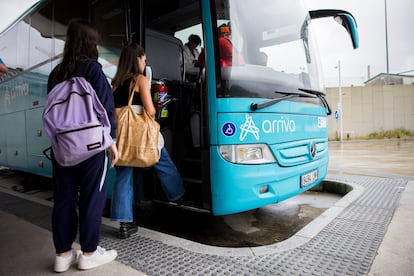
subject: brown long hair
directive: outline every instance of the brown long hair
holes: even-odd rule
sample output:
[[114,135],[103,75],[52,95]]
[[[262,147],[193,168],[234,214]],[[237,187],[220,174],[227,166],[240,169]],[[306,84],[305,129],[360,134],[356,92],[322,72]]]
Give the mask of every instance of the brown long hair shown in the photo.
[[137,58],[145,55],[145,51],[143,47],[136,43],[131,42],[126,46],[124,46],[121,52],[118,64],[117,71],[111,83],[113,88],[114,89],[123,83],[122,82],[130,77],[135,76],[139,74],[144,74],[141,71],[140,73],[138,65]]
[[62,62],[57,66],[55,74],[52,80],[52,87],[56,84],[70,77],[75,70],[76,62],[81,58],[97,60],[98,58],[98,51],[97,47],[100,39],[98,31],[87,21],[83,19],[75,19],[70,21],[67,30]]

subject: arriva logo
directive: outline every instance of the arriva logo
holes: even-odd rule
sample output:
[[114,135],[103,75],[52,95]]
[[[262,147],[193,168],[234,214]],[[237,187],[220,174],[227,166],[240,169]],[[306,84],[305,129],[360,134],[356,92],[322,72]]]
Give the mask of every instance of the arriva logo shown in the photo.
[[[283,119],[285,118],[281,116],[281,119],[275,120],[263,120],[261,125],[263,133],[269,134],[276,133],[287,133],[296,131],[296,124],[294,120]],[[250,132],[254,136],[257,141],[260,137],[260,130],[255,124],[252,118],[249,114],[245,114],[245,121],[240,127],[241,131],[240,136],[240,141],[243,141]]]
[[241,131],[240,136],[240,141],[244,141],[248,133],[252,133],[256,139],[257,141],[260,137],[259,134],[259,130],[256,126],[251,116],[247,114],[245,116],[246,119],[244,123],[240,127]]
[[22,83],[24,84],[17,85],[13,87],[8,87],[4,94],[4,103],[8,105],[11,105],[13,101],[20,97],[23,97],[29,95],[29,84],[27,83]]
[[294,120],[286,120],[282,116],[280,120],[274,120],[272,121],[268,120],[264,120],[262,123],[262,129],[264,133],[280,133],[295,132],[296,130],[296,125]]

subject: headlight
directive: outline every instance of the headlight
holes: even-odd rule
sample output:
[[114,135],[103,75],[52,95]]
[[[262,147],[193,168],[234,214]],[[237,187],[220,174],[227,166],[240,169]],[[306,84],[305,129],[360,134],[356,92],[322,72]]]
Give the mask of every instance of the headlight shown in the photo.
[[244,164],[259,164],[272,163],[276,161],[268,146],[265,144],[248,144],[244,145],[224,145],[219,147],[220,155],[226,160],[233,163]]

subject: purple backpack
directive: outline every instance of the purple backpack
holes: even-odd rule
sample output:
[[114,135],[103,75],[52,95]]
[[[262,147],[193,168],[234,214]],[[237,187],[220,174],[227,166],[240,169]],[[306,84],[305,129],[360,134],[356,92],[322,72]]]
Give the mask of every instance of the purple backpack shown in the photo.
[[104,150],[112,144],[112,139],[110,135],[111,126],[106,112],[90,83],[83,77],[72,77],[56,85],[55,85],[46,98],[43,114],[43,125],[50,139],[55,160],[62,166],[72,166],[78,164],[83,161]]

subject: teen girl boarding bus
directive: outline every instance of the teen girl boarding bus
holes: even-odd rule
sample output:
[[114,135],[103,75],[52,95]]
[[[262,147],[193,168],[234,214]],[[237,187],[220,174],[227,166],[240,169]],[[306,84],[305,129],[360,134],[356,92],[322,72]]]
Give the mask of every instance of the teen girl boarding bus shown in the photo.
[[[54,66],[59,63],[63,49],[67,24],[71,18],[85,18],[97,27],[102,39],[99,49],[99,61],[110,82],[115,73],[120,51],[125,42],[134,42],[144,46],[147,56],[147,78],[151,79],[153,97],[166,146],[183,179],[186,192],[181,207],[222,215],[240,212],[282,201],[305,191],[321,182],[327,174],[328,162],[328,132],[327,119],[330,109],[325,99],[317,50],[312,29],[312,20],[322,17],[333,17],[348,31],[354,49],[358,46],[355,20],[348,12],[336,10],[308,11],[299,0],[176,0],[172,1],[150,0],[88,0],[41,1],[0,35],[0,55],[11,71],[18,72],[7,78],[2,77],[0,83],[0,165],[45,176],[51,176],[51,164],[42,151],[50,145],[42,127],[42,114],[46,93],[47,77]],[[167,200],[152,169],[146,169],[143,179],[135,178],[137,186],[136,200],[150,200],[177,206]],[[186,80],[183,53],[184,45],[192,33],[201,38],[198,76],[190,80]],[[230,62],[224,63],[221,50],[225,42],[231,51]],[[115,171],[110,169],[110,181]],[[112,198],[110,188],[107,197]]]

